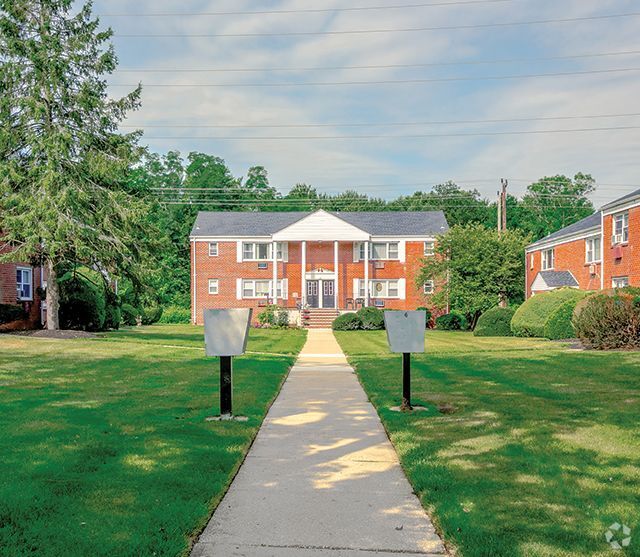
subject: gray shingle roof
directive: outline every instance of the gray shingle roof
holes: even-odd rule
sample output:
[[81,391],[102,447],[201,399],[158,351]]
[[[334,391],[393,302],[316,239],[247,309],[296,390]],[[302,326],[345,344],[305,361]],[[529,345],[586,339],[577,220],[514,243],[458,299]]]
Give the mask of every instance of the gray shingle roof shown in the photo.
[[601,223],[601,212],[599,211],[585,218],[559,230],[539,240],[527,247],[534,247],[540,244],[547,243],[547,242],[573,235],[594,228],[599,228]]
[[603,210],[610,208],[631,200],[637,197],[640,197],[640,188],[634,191],[603,206]]
[[578,283],[570,271],[540,271],[539,275],[542,277],[547,285],[552,288],[569,287],[577,287]]
[[[268,236],[300,220],[313,212],[199,212],[190,236]],[[441,234],[449,229],[444,213],[440,211],[416,212],[386,212],[335,212],[334,215],[374,236],[394,235],[401,236],[433,236]]]

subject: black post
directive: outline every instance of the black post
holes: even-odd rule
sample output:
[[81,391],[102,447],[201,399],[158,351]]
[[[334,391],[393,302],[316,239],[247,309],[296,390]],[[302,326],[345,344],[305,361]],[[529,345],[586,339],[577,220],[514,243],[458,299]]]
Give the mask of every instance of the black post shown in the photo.
[[411,401],[411,384],[410,379],[411,357],[410,353],[403,353],[403,386],[402,403],[401,410],[412,410]]
[[232,356],[220,356],[220,411],[221,415],[232,415]]

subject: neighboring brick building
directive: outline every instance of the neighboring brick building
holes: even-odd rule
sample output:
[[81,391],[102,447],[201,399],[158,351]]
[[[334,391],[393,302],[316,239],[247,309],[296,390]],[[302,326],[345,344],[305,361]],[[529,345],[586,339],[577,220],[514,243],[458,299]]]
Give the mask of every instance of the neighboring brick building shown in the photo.
[[526,298],[536,293],[566,286],[589,290],[599,290],[627,286],[640,286],[640,189],[604,206],[598,212],[542,239],[526,248]]
[[[434,285],[428,284],[418,288],[415,283],[422,259],[433,255],[436,237],[449,229],[442,211],[424,212],[357,212],[333,213],[320,210],[313,212],[200,212],[191,234],[191,278],[192,322],[202,324],[203,310],[208,308],[259,307],[272,303],[291,309],[293,316],[300,307],[335,314],[367,305],[395,309],[412,309],[427,304]],[[277,284],[277,292],[273,293],[273,284]]]

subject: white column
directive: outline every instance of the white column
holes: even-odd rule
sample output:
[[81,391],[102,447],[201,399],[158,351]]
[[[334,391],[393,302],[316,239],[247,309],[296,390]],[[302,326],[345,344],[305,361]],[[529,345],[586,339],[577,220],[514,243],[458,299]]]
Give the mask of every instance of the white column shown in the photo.
[[277,280],[278,276],[277,269],[277,242],[273,241],[272,244],[272,263],[273,267],[272,288],[272,303],[277,305]]
[[365,300],[365,306],[369,306],[369,241],[365,241],[364,244],[365,253],[364,266],[364,272]]
[[303,307],[306,303],[306,245],[306,241],[302,241],[301,244],[301,292],[300,297]]
[[336,239],[334,242],[334,270],[335,278],[334,287],[335,309],[339,309],[339,243]]

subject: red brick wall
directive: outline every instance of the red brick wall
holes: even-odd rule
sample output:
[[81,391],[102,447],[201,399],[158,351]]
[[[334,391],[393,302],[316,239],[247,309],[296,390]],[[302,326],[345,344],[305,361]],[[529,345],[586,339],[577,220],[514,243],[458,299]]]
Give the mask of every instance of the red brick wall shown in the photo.
[[640,286],[640,206],[629,209],[629,239],[628,243],[621,246],[622,257],[617,260],[614,256],[614,249],[611,245],[611,239],[613,232],[613,215],[606,215],[604,218],[604,236],[603,255],[606,259],[604,273],[604,289],[612,288],[612,277],[628,276],[630,286]]
[[[197,264],[196,315],[197,322],[201,324],[204,309],[218,307],[226,308],[243,307],[254,307],[256,316],[260,309],[258,300],[236,299],[236,278],[271,280],[273,272],[271,261],[267,262],[267,270],[259,270],[256,262],[237,262],[236,242],[218,242],[218,257],[208,256],[208,242],[195,242],[195,255]],[[423,242],[406,242],[406,263],[395,261],[384,261],[384,269],[375,269],[374,263],[370,262],[369,279],[406,279],[406,300],[385,299],[385,307],[391,309],[414,309],[419,306],[428,305],[427,298],[415,284],[416,277],[423,255]],[[353,280],[357,278],[364,279],[364,261],[353,262],[353,243],[341,242],[339,246],[338,299],[338,308],[344,308],[346,298],[356,298],[358,294],[353,292]],[[284,301],[280,299],[278,303],[290,308],[295,308],[297,299],[292,294],[301,295],[301,242],[288,242],[288,263],[278,262],[278,279],[288,278],[288,299]],[[334,242],[307,242],[306,259],[306,272],[320,267],[329,271],[334,271]],[[210,278],[219,280],[219,295],[208,295],[208,282]],[[191,246],[191,293],[193,314],[193,258],[194,242]]]
[[[40,273],[40,267],[32,267],[33,277],[33,301],[17,302],[17,291],[16,270],[17,266],[28,267],[31,265],[19,263],[2,263],[0,266],[0,304],[21,305],[28,314],[28,319],[17,323],[0,326],[0,329],[5,330],[27,328],[32,328],[40,326],[40,306],[41,302],[37,290],[41,286]],[[0,253],[7,253],[8,249],[5,247],[0,247]]]

